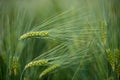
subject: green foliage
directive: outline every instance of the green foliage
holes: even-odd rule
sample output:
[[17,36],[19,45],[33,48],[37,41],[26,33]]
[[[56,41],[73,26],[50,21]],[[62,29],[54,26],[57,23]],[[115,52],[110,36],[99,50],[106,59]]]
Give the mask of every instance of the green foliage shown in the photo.
[[120,80],[120,48],[119,44],[120,38],[119,34],[120,28],[119,29],[120,23],[119,24],[120,18],[119,14],[120,12],[119,0],[110,1],[106,0],[107,1],[101,0],[90,0],[92,1],[86,0],[1,0],[0,3],[0,64],[1,62],[0,69],[0,80],[39,80],[37,79],[44,80],[101,80]]

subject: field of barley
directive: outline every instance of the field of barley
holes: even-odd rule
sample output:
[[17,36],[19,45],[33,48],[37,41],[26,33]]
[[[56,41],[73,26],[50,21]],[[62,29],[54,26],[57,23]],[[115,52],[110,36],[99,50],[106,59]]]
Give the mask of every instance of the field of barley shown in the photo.
[[120,80],[120,34],[120,9],[119,0],[0,0],[0,80]]

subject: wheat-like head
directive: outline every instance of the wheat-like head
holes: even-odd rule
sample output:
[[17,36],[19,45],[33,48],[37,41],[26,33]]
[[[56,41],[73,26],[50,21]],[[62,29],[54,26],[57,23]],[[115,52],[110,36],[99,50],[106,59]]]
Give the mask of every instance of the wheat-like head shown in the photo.
[[106,49],[106,53],[108,58],[114,72],[115,67],[114,56],[113,57],[110,49],[108,49],[107,51]]
[[13,57],[10,65],[10,75],[16,75],[14,76],[18,75],[18,74],[20,70],[20,65],[17,57]]
[[39,78],[41,78],[48,73],[54,70],[60,66],[59,64],[55,64],[51,66],[46,69],[40,74]]
[[30,32],[22,35],[19,39],[20,40],[33,37],[48,37],[48,32],[42,31],[37,31],[39,32],[35,31],[37,32]]
[[114,51],[116,63],[117,65],[119,61],[118,62],[120,54],[120,53],[119,49],[115,49]]
[[116,72],[119,77],[120,75],[120,64],[118,64],[116,68]]
[[36,66],[40,66],[45,64],[48,63],[48,60],[44,59],[42,60],[33,61],[27,64],[24,69],[25,70],[30,67]]

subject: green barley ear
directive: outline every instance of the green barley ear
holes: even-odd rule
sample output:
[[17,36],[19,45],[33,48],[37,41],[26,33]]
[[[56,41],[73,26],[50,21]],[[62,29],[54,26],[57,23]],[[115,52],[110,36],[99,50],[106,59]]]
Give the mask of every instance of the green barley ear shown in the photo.
[[120,74],[120,64],[118,64],[116,68],[116,72],[119,78]]
[[112,67],[112,68],[114,72],[115,66],[114,59],[114,55],[113,57],[110,49],[109,49],[105,51],[107,52],[106,53],[109,61]]
[[119,49],[115,49],[114,51],[116,64],[118,64],[119,60],[118,62],[120,54],[120,53]]
[[53,65],[44,70],[40,75],[39,78],[41,78],[48,73],[54,70],[60,66],[59,64],[54,64],[56,65]]
[[48,63],[48,60],[44,59],[45,60],[41,60],[33,61],[27,64],[24,69],[25,70],[30,67],[36,66],[40,66],[45,64]]
[[22,35],[19,39],[20,40],[28,38],[37,37],[48,37],[48,32],[44,31],[39,31],[35,32],[30,32]]
[[20,70],[20,65],[18,61],[18,58],[17,57],[13,57],[10,65],[10,70],[9,68],[10,72],[10,76],[11,75],[17,76]]

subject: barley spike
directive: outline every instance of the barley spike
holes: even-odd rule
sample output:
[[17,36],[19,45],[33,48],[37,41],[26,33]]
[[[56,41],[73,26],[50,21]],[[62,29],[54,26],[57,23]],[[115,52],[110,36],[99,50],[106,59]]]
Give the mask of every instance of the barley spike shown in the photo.
[[30,67],[36,66],[40,66],[45,64],[48,63],[48,60],[44,59],[45,60],[41,60],[33,61],[27,64],[24,69],[25,70]]
[[114,72],[115,67],[114,56],[113,57],[110,49],[108,49],[107,51],[106,49],[106,53],[108,58]]
[[120,75],[120,64],[118,64],[116,68],[116,72],[119,77]]
[[41,78],[48,73],[54,70],[61,65],[57,64],[54,64],[56,65],[53,65],[44,70],[40,75],[39,78]]
[[48,32],[42,31],[41,32],[39,31],[37,32],[29,32],[25,34],[24,34],[18,39],[21,40],[28,38],[37,37],[48,37]]
[[115,49],[114,51],[116,62],[117,65],[119,61],[119,58],[120,54],[119,49]]

